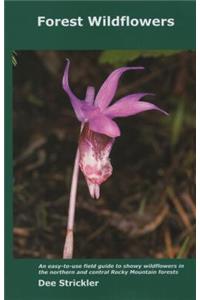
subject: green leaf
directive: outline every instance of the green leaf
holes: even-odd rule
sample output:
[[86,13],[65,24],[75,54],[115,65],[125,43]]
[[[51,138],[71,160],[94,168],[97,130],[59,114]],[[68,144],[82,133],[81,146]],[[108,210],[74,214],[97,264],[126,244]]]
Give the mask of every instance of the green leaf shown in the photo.
[[17,65],[17,61],[16,58],[17,54],[16,51],[13,51],[12,54],[12,63],[15,67]]
[[184,102],[180,102],[177,109],[172,121],[172,130],[171,141],[172,145],[176,145],[180,137],[182,130],[185,117],[185,107]]
[[116,67],[118,67],[128,63],[140,57],[164,57],[174,55],[182,51],[180,50],[151,50],[145,51],[141,50],[105,50],[107,51],[103,51],[101,55],[100,54],[99,62],[103,64],[104,63],[108,63]]
[[181,246],[181,247],[177,255],[177,259],[185,258],[186,255],[189,247],[190,245],[190,238],[189,236],[187,237],[186,238]]

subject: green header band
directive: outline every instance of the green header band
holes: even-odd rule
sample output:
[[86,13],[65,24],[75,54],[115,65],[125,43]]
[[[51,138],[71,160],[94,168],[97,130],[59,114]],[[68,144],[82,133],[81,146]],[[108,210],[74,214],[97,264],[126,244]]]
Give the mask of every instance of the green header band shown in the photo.
[[[143,1],[142,6],[140,2],[126,2],[126,6],[123,1],[118,1],[117,5],[113,6],[113,2],[104,2],[103,7],[101,2],[91,3],[93,2],[6,2],[6,35],[7,37],[6,46],[12,50],[15,49],[32,50],[37,49],[80,50],[121,49],[195,49],[195,2],[158,2]],[[171,26],[167,22],[161,25],[149,25],[117,26],[105,26],[91,27],[88,21],[88,16],[103,16],[112,18],[125,16],[139,20],[174,20],[175,25]],[[46,25],[38,26],[38,16],[43,16],[47,19],[66,18],[75,18],[79,17],[83,19],[84,27],[79,27],[47,26]]]

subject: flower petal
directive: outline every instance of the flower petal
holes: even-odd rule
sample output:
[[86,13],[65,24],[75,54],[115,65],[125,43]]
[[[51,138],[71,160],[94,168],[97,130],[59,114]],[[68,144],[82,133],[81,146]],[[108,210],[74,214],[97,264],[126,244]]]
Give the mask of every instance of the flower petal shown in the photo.
[[102,110],[104,110],[110,103],[115,95],[119,80],[122,74],[127,71],[132,70],[136,70],[145,69],[142,67],[122,67],[118,69],[117,69],[110,74],[104,82],[99,91],[96,97],[95,101],[95,105],[97,105]]
[[83,102],[81,109],[82,107],[82,111],[84,115],[84,121],[87,122],[88,120],[93,118],[99,115],[100,113],[100,115],[103,113],[101,113],[99,108],[94,106],[94,105],[89,104],[85,102]]
[[147,95],[152,95],[154,94],[144,93],[136,93],[124,97],[122,98],[112,105],[104,110],[104,114],[111,117],[112,118],[116,115],[117,117],[120,113],[120,116],[128,116],[131,108],[135,107],[135,102],[139,101],[142,98]]
[[67,64],[64,73],[62,82],[63,88],[68,95],[70,99],[72,106],[77,117],[79,121],[83,121],[84,119],[83,113],[81,109],[81,107],[82,103],[81,103],[80,99],[77,98],[71,90],[69,84],[69,68],[70,62],[67,58]]
[[91,182],[86,179],[90,194],[92,198],[94,198],[99,199],[100,195],[100,185],[96,184]]
[[118,126],[115,121],[111,120],[110,118],[105,116],[103,114],[89,120],[89,126],[92,131],[107,135],[108,136],[113,138],[116,137],[120,136],[120,130]]
[[108,108],[104,111],[105,115],[106,115],[111,118],[120,117],[125,117],[133,115],[149,110],[154,110],[152,109],[158,110],[167,115],[169,115],[167,113],[159,108],[155,105],[149,102],[137,101],[138,100],[142,97],[149,94],[135,94],[124,97],[120,100]]
[[95,91],[94,87],[90,86],[87,88],[85,100],[85,102],[89,104],[93,104],[94,103]]

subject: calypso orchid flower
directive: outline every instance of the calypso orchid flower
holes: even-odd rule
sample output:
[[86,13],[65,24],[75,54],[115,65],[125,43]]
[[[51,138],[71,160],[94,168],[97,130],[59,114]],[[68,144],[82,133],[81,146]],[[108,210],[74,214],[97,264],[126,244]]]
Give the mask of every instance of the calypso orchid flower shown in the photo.
[[121,135],[120,130],[117,124],[113,119],[120,117],[126,117],[135,115],[148,110],[158,110],[164,114],[168,114],[153,104],[148,102],[140,101],[143,97],[154,94],[146,93],[137,93],[128,95],[118,100],[114,104],[110,105],[115,95],[120,78],[125,72],[133,70],[143,70],[143,67],[122,67],[117,69],[110,74],[104,82],[96,95],[94,87],[89,86],[86,91],[86,95],[84,100],[80,100],[72,91],[69,84],[69,67],[70,63],[68,59],[64,73],[63,80],[63,88],[68,95],[77,118],[82,124],[82,128],[80,136],[78,149],[79,153],[79,166],[84,175],[89,188],[91,197],[95,198],[99,198],[100,194],[100,185],[110,177],[112,173],[112,168],[109,156],[111,150],[115,139]]

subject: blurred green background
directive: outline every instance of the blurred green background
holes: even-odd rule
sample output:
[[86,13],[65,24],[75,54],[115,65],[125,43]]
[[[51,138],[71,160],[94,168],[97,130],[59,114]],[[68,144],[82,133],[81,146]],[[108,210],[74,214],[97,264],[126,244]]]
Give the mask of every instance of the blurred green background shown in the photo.
[[133,258],[146,257],[159,258],[194,257],[195,251],[195,53],[190,51],[126,51],[114,50],[112,51],[18,51],[12,53],[13,73],[13,90],[14,186],[14,257],[29,258],[61,258],[65,235],[67,219],[67,212],[73,163],[80,126],[74,114],[68,97],[62,89],[62,79],[66,58],[71,59],[70,82],[75,95],[84,98],[87,85],[93,85],[98,90],[106,77],[117,67],[127,65],[144,66],[145,70],[141,72],[129,72],[123,76],[120,82],[115,99],[134,92],[145,92],[156,93],[155,97],[147,97],[146,101],[154,103],[169,113],[168,118],[156,111],[145,112],[136,116],[117,120],[123,135],[115,141],[111,156],[113,175],[101,188],[101,196],[99,200],[91,200],[83,175],[80,173],[75,226],[75,258]]

